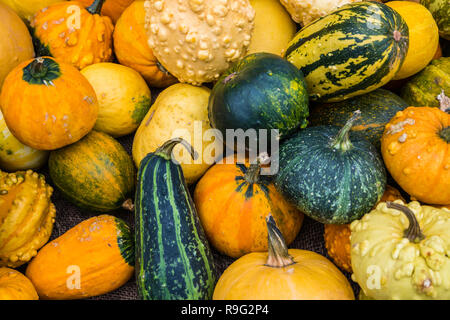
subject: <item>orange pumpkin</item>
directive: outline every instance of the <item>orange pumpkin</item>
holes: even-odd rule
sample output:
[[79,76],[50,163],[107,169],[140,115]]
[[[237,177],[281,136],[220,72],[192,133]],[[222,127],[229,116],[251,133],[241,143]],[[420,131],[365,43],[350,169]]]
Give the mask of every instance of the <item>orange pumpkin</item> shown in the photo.
[[18,140],[24,144],[38,150],[53,150],[78,141],[92,129],[96,121],[98,113],[98,104],[96,95],[94,90],[85,77],[75,68],[67,64],[59,62],[49,57],[40,57],[22,63],[13,70],[5,80],[2,90],[0,100],[3,115],[9,129]]
[[13,269],[7,268],[0,268],[0,300],[38,300],[39,298],[37,293],[32,283],[29,279],[19,272]]
[[413,198],[428,204],[446,205],[450,204],[450,115],[438,108],[424,107],[409,107],[397,113],[386,126],[381,141],[381,150],[386,167],[399,186]]
[[[350,237],[351,233],[349,224],[340,225],[326,224],[324,226],[324,234],[325,246],[329,255],[337,265],[345,271],[352,272],[350,250]],[[391,186],[387,185],[384,193],[379,202],[393,201],[398,199],[405,200],[397,189]]]
[[136,1],[125,10],[115,26],[114,37],[114,43],[115,53],[117,58],[121,64],[134,69],[140,73],[150,86],[155,87],[166,87],[177,82],[177,79],[168,73],[157,60],[147,42],[147,36],[145,26],[145,14],[144,1]]
[[[106,0],[102,8],[101,13],[103,15],[110,17],[115,24],[126,8],[131,5],[134,1],[135,0]],[[83,5],[87,7],[92,4],[92,0],[79,0]],[[142,0],[138,1],[141,2],[145,2]]]
[[197,184],[194,194],[194,200],[198,210],[199,217],[207,237],[215,248],[222,253],[235,258],[250,252],[267,251],[267,230],[265,218],[268,214],[272,214],[285,238],[287,245],[291,243],[297,235],[302,224],[304,215],[284,199],[275,189],[274,185],[264,176],[260,176],[260,167],[257,163],[252,165],[236,163],[232,157],[227,157],[222,164],[217,164],[210,168]]
[[101,8],[104,0],[95,0],[93,4],[86,9],[79,1],[66,1],[57,3],[44,8],[37,13],[31,22],[31,26],[34,31],[34,36],[38,43],[38,55],[47,55],[52,56],[61,61],[71,64],[79,69],[82,69],[91,64],[102,62],[107,62],[112,60],[112,36],[114,28],[110,18],[99,14]]

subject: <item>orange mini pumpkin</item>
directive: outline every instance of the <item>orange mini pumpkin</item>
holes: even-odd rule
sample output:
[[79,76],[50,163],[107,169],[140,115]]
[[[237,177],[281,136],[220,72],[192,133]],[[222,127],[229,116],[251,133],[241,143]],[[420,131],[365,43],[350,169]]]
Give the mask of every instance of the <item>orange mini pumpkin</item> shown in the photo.
[[[129,6],[135,1],[133,0],[105,0],[104,4],[101,11],[101,14],[109,17],[112,19],[113,23],[116,23],[121,16],[125,9]],[[82,3],[87,7],[92,4],[92,0],[78,0]],[[135,2],[145,2],[142,0],[138,0]]]
[[31,281],[25,276],[21,273],[13,269],[7,268],[0,268],[0,300],[38,300],[39,298],[37,293]]
[[399,186],[412,197],[424,203],[440,205],[450,205],[450,115],[438,108],[424,107],[409,107],[397,113],[386,126],[381,141],[381,150],[386,167]]
[[49,57],[40,57],[22,63],[13,70],[5,80],[0,97],[0,103],[5,121],[12,134],[22,143],[35,149],[42,150],[53,150],[78,141],[92,129],[96,121],[98,113],[98,104],[96,95],[94,90],[86,78],[75,68],[70,65],[59,62]]
[[65,1],[54,4],[42,9],[36,14],[31,23],[34,32],[34,36],[38,43],[38,55],[47,55],[52,56],[61,61],[71,64],[79,69],[82,69],[91,64],[102,62],[107,62],[112,60],[112,36],[114,28],[110,18],[99,14],[103,4],[104,0],[95,0],[91,6],[85,9],[81,2],[75,1]]
[[200,220],[207,236],[211,243],[218,251],[231,257],[236,258],[250,252],[267,251],[267,230],[265,218],[268,214],[272,214],[285,238],[287,245],[291,243],[297,235],[303,222],[304,215],[284,199],[275,189],[274,185],[264,176],[260,176],[260,167],[257,163],[250,166],[234,162],[232,158],[225,158],[223,164],[217,164],[210,168],[197,184],[194,194],[194,200],[197,207]]
[[168,73],[157,60],[147,42],[147,35],[145,27],[145,14],[144,1],[136,1],[125,10],[115,26],[114,35],[114,47],[116,56],[121,64],[132,68],[140,73],[150,86],[157,87],[166,87],[177,82],[177,79]]

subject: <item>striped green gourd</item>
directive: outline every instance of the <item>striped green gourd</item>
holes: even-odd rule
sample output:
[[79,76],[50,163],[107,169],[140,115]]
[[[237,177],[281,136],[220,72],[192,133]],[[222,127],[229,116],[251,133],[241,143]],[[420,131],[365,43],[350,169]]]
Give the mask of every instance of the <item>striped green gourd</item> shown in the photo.
[[138,185],[135,201],[136,273],[138,292],[141,299],[146,300],[204,300],[212,298],[216,277],[212,254],[202,228],[193,202],[188,190],[182,171],[181,166],[172,160],[172,150],[179,142],[186,146],[194,157],[195,152],[189,144],[180,138],[170,140],[154,152],[147,155],[141,162],[138,175]]
[[390,7],[378,2],[358,2],[345,5],[330,14],[319,19],[300,30],[289,44],[285,54],[286,59],[297,66],[304,74],[311,100],[326,102],[336,102],[374,90],[390,81],[400,68],[404,60],[408,49],[409,37],[408,27],[402,17]]

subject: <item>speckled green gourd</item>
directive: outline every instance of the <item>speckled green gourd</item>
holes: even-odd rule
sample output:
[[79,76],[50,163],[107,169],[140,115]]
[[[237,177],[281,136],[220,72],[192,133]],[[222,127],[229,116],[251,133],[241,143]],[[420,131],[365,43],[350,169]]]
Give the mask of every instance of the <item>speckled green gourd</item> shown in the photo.
[[445,39],[450,40],[450,2],[447,0],[420,0],[420,3],[426,7],[432,14],[438,26],[440,36]]

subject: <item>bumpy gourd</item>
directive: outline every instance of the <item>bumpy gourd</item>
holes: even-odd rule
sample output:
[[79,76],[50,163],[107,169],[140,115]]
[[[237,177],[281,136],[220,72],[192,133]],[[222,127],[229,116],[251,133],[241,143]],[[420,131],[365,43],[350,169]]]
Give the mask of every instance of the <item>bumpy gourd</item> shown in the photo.
[[53,191],[52,187],[46,184],[44,176],[38,174],[30,170],[24,172],[10,173],[0,172],[0,266],[17,267],[27,262],[37,254],[37,250],[41,248],[48,240],[51,234],[55,217],[56,210],[50,199]]
[[352,222],[351,227],[351,254],[352,266],[354,273],[352,277],[361,287],[366,296],[376,299],[392,299],[396,300],[417,299],[439,299],[446,300],[450,299],[450,260],[448,248],[450,247],[450,210],[421,205],[416,200],[407,204],[400,200],[380,203],[376,208],[359,220]]
[[95,0],[91,6],[85,9],[81,2],[73,1],[65,1],[57,3],[42,9],[37,13],[31,23],[34,32],[34,36],[39,43],[38,49],[39,55],[49,55],[54,57],[63,62],[71,64],[79,69],[95,63],[112,61],[112,36],[114,27],[109,17],[101,16],[100,11],[104,0]]
[[255,12],[248,0],[168,0],[164,1],[158,0],[145,1],[146,15],[146,26],[148,37],[148,42],[155,55],[162,65],[181,82],[186,82],[197,85],[218,79],[221,73],[229,67],[230,63],[238,60],[244,56],[250,43],[254,22]]
[[39,298],[37,293],[31,281],[21,273],[13,269],[7,268],[0,268],[0,300],[38,300]]

